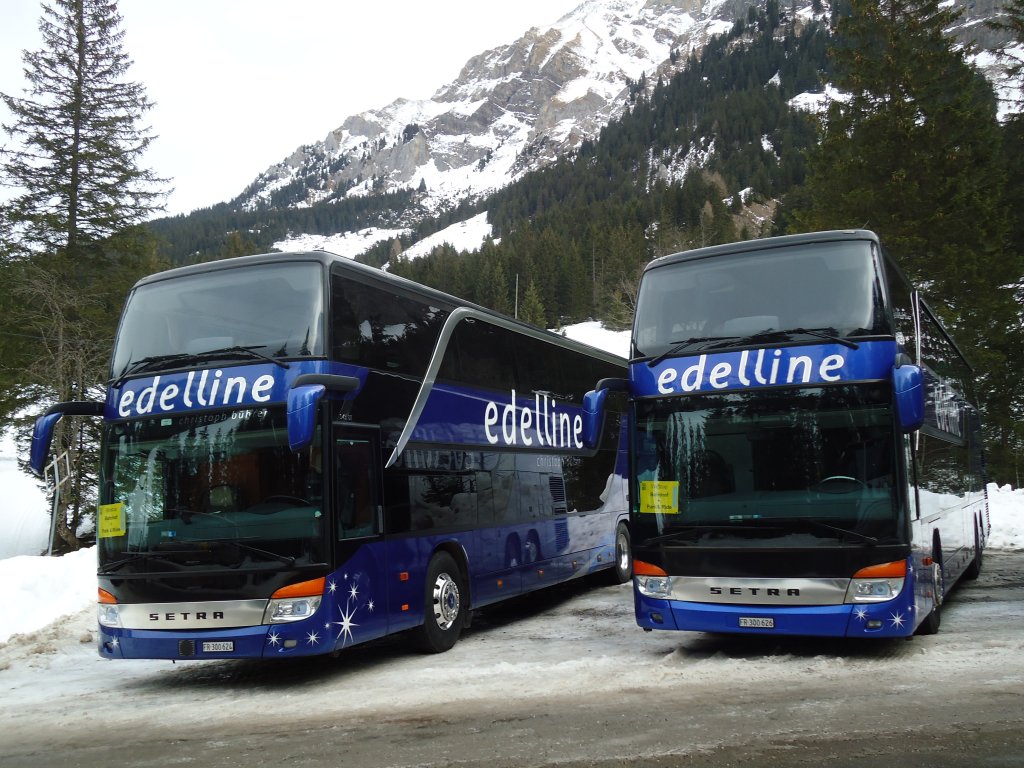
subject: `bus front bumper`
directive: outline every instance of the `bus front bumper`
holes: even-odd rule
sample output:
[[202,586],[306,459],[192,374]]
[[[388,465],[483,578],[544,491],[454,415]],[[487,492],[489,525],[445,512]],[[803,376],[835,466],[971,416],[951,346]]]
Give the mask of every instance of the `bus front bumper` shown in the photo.
[[825,605],[790,607],[770,605],[717,604],[652,598],[641,594],[634,588],[636,623],[646,630],[674,630],[748,634],[838,637],[906,637],[912,634],[919,620],[914,614],[914,602],[903,596],[882,603]]
[[166,631],[113,628],[100,625],[98,637],[99,656],[110,659],[150,659],[195,660],[262,658],[315,655],[333,651],[332,638],[324,632],[293,625],[259,625],[239,628],[195,631]]

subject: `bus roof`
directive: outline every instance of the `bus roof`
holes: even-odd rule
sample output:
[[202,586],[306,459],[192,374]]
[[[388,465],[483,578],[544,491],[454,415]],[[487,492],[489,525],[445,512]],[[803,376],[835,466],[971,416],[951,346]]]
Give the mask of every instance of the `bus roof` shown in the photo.
[[234,257],[164,270],[142,278],[133,286],[132,291],[143,285],[176,278],[262,264],[288,263],[300,261],[313,261],[328,267],[336,267],[361,275],[369,280],[394,286],[396,290],[400,290],[457,307],[468,307],[517,325],[531,335],[544,335],[551,341],[566,347],[575,348],[586,354],[626,366],[626,360],[618,355],[582,342],[577,341],[483,306],[382,270],[324,250],[296,252],[280,252]]
[[853,229],[824,231],[742,241],[694,249],[660,257],[649,262],[644,271],[661,267],[678,262],[772,249],[818,243],[855,240],[861,240],[879,244],[879,238],[875,233],[868,230],[858,230]]

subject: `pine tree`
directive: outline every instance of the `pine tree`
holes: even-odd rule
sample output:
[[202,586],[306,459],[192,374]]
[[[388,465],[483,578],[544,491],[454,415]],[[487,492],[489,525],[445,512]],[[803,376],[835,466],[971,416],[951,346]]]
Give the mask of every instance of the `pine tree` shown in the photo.
[[[131,63],[123,50],[117,3],[106,0],[56,0],[44,5],[40,25],[44,46],[40,51],[22,53],[28,85],[24,99],[0,93],[14,119],[4,129],[12,140],[0,161],[0,182],[15,190],[3,213],[4,250],[0,257],[0,281],[5,292],[0,320],[0,346],[5,362],[0,367],[0,421],[10,422],[15,412],[64,400],[102,399],[115,325],[127,290],[138,275],[156,268],[152,238],[136,226],[161,206],[163,180],[138,165],[152,138],[138,122],[151,105],[141,85],[123,80]],[[58,550],[78,548],[90,529],[97,448],[97,425],[64,419],[54,434],[54,453],[69,455],[75,472],[71,489],[64,488],[57,520]]]
[[146,218],[161,207],[163,180],[138,165],[153,137],[138,125],[142,115],[152,107],[141,84],[122,80],[131,63],[122,47],[124,32],[119,29],[121,18],[111,0],[54,0],[52,5],[44,4],[40,27],[45,48],[23,54],[28,95],[23,98],[0,94],[14,120],[3,128],[17,145],[6,150],[0,169],[5,183],[19,191],[9,205],[9,217],[24,245],[52,250],[61,249],[74,259],[84,247]]
[[808,183],[810,207],[796,214],[797,222],[804,229],[869,227],[902,256],[904,268],[944,296],[982,278],[977,269],[978,260],[994,261],[1003,239],[1007,214],[1000,204],[1005,178],[994,98],[990,87],[966,60],[967,51],[958,48],[945,34],[959,14],[933,0],[852,0],[850,15],[839,20],[833,56],[839,89],[850,94],[848,101],[834,101],[828,112],[823,140],[812,154]]
[[547,327],[545,310],[540,291],[534,282],[532,280],[527,287],[522,300],[520,303],[518,313],[520,319],[541,327]]
[[832,104],[825,120],[823,140],[811,155],[806,189],[797,197],[806,207],[793,212],[797,230],[864,227],[875,230],[914,280],[946,308],[937,307],[976,367],[990,440],[1010,427],[1008,403],[1021,398],[1010,390],[1012,378],[1003,375],[1016,345],[1017,309],[1010,289],[1021,277],[1021,255],[1007,248],[1006,165],[992,88],[966,60],[971,50],[958,46],[944,34],[960,15],[936,0],[850,0],[850,13],[837,21],[837,42],[832,50],[837,86],[850,97]]

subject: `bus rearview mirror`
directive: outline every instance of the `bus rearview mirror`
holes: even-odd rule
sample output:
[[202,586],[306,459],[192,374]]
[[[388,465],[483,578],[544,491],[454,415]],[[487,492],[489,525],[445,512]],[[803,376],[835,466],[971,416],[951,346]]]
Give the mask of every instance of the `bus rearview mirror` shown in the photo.
[[624,378],[604,378],[597,382],[594,390],[589,391],[584,395],[583,404],[583,421],[582,440],[585,447],[589,450],[597,449],[601,432],[603,427],[605,402],[609,391],[628,391],[628,380]]
[[35,475],[42,476],[46,465],[54,430],[57,423],[62,417],[63,413],[49,413],[39,417],[35,422],[30,449],[30,468]]
[[297,452],[308,446],[312,441],[318,417],[318,405],[320,400],[326,392],[326,387],[322,384],[308,384],[295,387],[288,391],[287,400],[287,427],[289,446],[292,452]]
[[604,418],[604,407],[608,389],[589,390],[583,397],[583,418],[582,441],[587,450],[597,449]]
[[46,467],[53,435],[56,425],[64,415],[83,416],[102,416],[104,412],[104,403],[89,401],[68,401],[55,404],[36,420],[34,427],[30,452],[30,470],[38,476],[42,476]]
[[900,426],[906,434],[917,430],[923,425],[925,402],[923,376],[920,367],[910,364],[897,364],[893,369],[893,384],[895,403]]

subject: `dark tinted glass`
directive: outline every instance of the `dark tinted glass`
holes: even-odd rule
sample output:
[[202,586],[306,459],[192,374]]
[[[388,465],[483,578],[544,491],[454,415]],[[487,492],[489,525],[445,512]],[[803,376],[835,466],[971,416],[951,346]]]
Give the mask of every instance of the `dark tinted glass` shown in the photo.
[[113,357],[112,372],[116,377],[134,362],[143,358],[174,354],[196,354],[236,346],[251,346],[266,354],[278,357],[323,356],[322,285],[320,265],[312,262],[282,264],[266,264],[234,268],[162,280],[141,286],[132,293],[124,311]]
[[336,360],[391,372],[422,376],[430,360],[439,332],[450,311],[425,300],[408,296],[386,287],[355,282],[343,274],[333,274],[331,286],[331,356]]
[[678,262],[650,270],[642,277],[634,333],[635,355],[654,356],[683,340],[700,337],[741,337],[767,330],[815,329],[849,337],[891,333],[884,311],[880,277],[868,241],[851,241],[803,245]]

